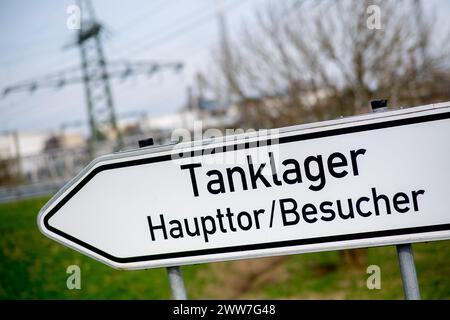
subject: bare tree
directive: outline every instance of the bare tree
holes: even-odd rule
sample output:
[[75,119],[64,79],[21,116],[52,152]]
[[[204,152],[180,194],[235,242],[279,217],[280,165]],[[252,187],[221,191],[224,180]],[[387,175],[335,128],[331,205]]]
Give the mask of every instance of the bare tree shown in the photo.
[[[241,37],[231,44],[227,59],[219,58],[220,75],[240,105],[241,117],[240,126],[258,128],[279,126],[335,118],[340,115],[349,115],[365,112],[369,101],[374,98],[389,98],[392,105],[413,105],[421,103],[429,103],[450,98],[449,57],[449,35],[436,28],[434,17],[424,12],[421,2],[417,0],[360,1],[356,0],[330,1],[305,1],[283,1],[269,2],[267,6],[255,13],[255,22],[243,28]],[[367,23],[370,16],[368,9],[371,4],[379,7],[381,29],[370,29]]]

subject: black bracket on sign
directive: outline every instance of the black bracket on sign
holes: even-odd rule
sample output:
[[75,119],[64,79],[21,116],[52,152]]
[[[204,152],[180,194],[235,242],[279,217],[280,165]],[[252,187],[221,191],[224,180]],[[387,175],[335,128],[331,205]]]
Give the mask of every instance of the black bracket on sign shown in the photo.
[[140,148],[151,146],[155,145],[154,144],[154,142],[153,138],[149,138],[141,140],[138,141],[139,147]]

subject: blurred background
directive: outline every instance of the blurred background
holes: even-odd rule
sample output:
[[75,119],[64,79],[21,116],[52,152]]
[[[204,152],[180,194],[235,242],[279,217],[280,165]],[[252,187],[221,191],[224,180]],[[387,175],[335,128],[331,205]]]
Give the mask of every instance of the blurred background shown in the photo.
[[[38,233],[35,223],[36,214],[49,197],[74,176],[94,157],[120,150],[136,149],[138,140],[151,137],[159,144],[171,143],[174,130],[184,128],[193,131],[200,120],[203,129],[264,129],[324,120],[370,112],[370,99],[388,99],[391,107],[407,107],[450,100],[450,2],[446,0],[339,1],[323,0],[144,0],[0,1],[0,298],[169,298],[169,292],[164,270],[129,272],[115,271],[51,242]],[[402,298],[401,284],[394,248],[367,249],[185,267],[189,295],[198,298]],[[420,280],[425,298],[450,298],[450,253],[445,242],[415,245]],[[65,267],[78,263],[92,282],[84,291],[70,291],[65,286]],[[387,282],[382,290],[369,291],[365,285],[365,269],[371,263],[384,264]]]

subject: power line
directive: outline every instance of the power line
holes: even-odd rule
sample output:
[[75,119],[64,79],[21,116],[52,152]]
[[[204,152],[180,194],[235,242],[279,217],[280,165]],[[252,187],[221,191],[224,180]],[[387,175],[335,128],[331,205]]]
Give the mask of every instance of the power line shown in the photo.
[[12,101],[6,104],[0,109],[2,111],[2,120],[9,118],[13,115],[19,114],[18,113],[18,111],[22,111],[24,107],[23,102],[29,98],[26,96],[19,99],[15,100],[17,101]]
[[[142,13],[138,16],[132,19],[126,23],[118,27],[119,30],[120,28],[121,33],[134,27],[144,20],[147,20],[156,14],[164,9],[169,2],[161,0],[157,5],[153,6],[151,6],[151,9],[142,14]],[[176,1],[170,2],[170,4],[172,4],[179,0],[174,0]]]
[[9,65],[12,63],[19,64],[24,61],[29,60],[31,59],[29,58],[36,58],[36,56],[42,56],[46,54],[55,52],[57,48],[42,48],[43,50],[36,49],[35,47],[26,47],[18,53],[16,52],[11,52],[11,57],[7,57],[0,60],[0,64],[3,65]]
[[[48,47],[48,43],[56,43],[59,37],[54,34],[48,34],[30,40],[28,36],[26,37],[19,37],[21,36],[15,38],[15,43],[11,44],[4,44],[0,46],[0,50],[4,53],[9,49],[13,48],[12,52],[13,51],[19,51],[19,59],[17,53],[13,53],[14,57],[12,58],[0,60],[0,65],[10,64],[12,62],[17,65],[18,64],[22,64],[24,61],[31,60],[31,58],[36,58],[36,49],[39,48],[38,53],[39,56],[43,56],[51,52],[57,51],[57,48],[53,47],[52,48]],[[47,15],[38,14],[40,15],[35,15],[41,17],[41,21],[42,22],[35,26],[34,25],[32,30],[42,30],[49,29],[47,26],[48,22],[51,18],[52,11],[47,11]]]
[[[206,33],[201,35],[201,37],[197,37],[191,40],[194,42],[199,41],[197,42],[202,44],[199,46],[195,47],[191,45],[187,46],[185,44],[183,45],[177,45],[169,51],[174,52],[180,54],[183,59],[185,60],[197,55],[202,52],[211,49],[211,48],[213,44],[218,42],[218,40],[216,39],[210,40],[206,42],[201,40],[217,32],[216,30],[209,29]],[[179,55],[174,55],[174,59],[175,58],[179,57]]]
[[[26,91],[33,93],[38,90],[45,89],[61,89],[67,85],[82,84],[84,80],[80,70],[78,66],[74,66],[69,68],[27,81],[24,81],[14,85],[4,88],[3,94],[7,96],[15,92]],[[108,79],[120,79],[125,80],[133,76],[144,75],[150,76],[164,70],[169,69],[177,71],[182,69],[181,63],[160,63],[149,61],[136,61],[132,62],[126,61],[113,61],[109,63]],[[6,118],[10,118],[25,111],[29,111],[28,106],[21,103],[29,97],[26,96],[18,101],[11,102],[0,109],[7,111],[2,117]]]
[[[195,19],[188,19],[188,21],[171,31],[161,36],[157,36],[149,40],[146,44],[133,48],[127,50],[120,56],[132,55],[140,51],[156,47],[164,43],[172,40],[192,30],[206,22],[215,16],[216,10],[206,12],[208,13],[201,15]],[[236,0],[224,8],[228,10],[243,3],[248,0]],[[141,43],[140,40],[147,39],[147,37],[143,37],[133,42]],[[199,10],[197,8],[194,12]],[[189,15],[188,18],[193,16]],[[184,19],[178,19],[182,21]]]
[[[3,106],[0,106],[0,111],[2,111],[2,119],[9,118],[13,118],[26,112],[32,112],[37,105],[28,103],[24,103],[25,101],[30,99],[30,96],[25,95],[20,99],[9,103]],[[41,104],[39,111],[40,116],[44,110],[48,110],[50,106],[57,105],[53,103],[51,104]],[[65,103],[63,107],[68,107]],[[32,94],[37,94],[37,92]]]
[[[48,36],[41,39],[30,42],[24,42],[20,43],[19,48],[26,49],[18,54],[14,53],[10,54],[15,56],[13,57],[5,58],[0,60],[0,65],[9,65],[13,63],[17,65],[23,64],[23,62],[30,61],[31,58],[35,59],[39,56],[45,56],[51,53],[58,53],[58,48],[54,47],[50,48],[46,46],[42,46],[43,42],[54,40],[58,37],[51,36],[53,37]],[[129,21],[125,25],[118,27],[122,32],[131,28],[139,23],[139,22],[152,16],[165,7],[169,2],[162,1],[156,4],[160,6],[152,6],[150,10]],[[0,49],[3,51],[12,46],[2,46]],[[36,48],[36,44],[41,44],[37,50]],[[113,37],[112,41],[116,40]],[[153,13],[150,16],[149,13]]]
[[[47,87],[50,88],[59,88],[72,83],[83,83],[83,77],[80,73],[79,67],[72,67],[29,81],[20,83],[9,87],[8,93],[15,91],[32,91]],[[154,68],[155,64],[161,66],[161,63],[149,61],[134,62],[122,61],[109,62],[107,73],[105,74],[107,79],[118,78],[126,79],[129,76],[140,74],[147,74],[155,72],[162,68]],[[214,12],[208,12],[199,16],[194,19],[189,19],[171,31],[165,34],[156,36],[154,42],[142,45],[137,48],[131,48],[135,53],[146,49],[153,48],[178,37],[201,25],[215,16]],[[225,6],[223,10],[229,10],[245,2],[246,0],[234,1]],[[74,71],[70,74],[69,70],[77,70],[78,74]],[[170,68],[177,69],[174,63]],[[132,21],[126,23],[130,26]],[[149,68],[150,64],[153,67]]]
[[[203,24],[212,18],[214,18],[215,12],[210,14],[188,24],[188,25],[178,28],[180,29],[175,30],[171,33],[157,40],[150,44],[143,46],[132,52],[133,55],[138,52],[143,50],[147,50],[159,46],[164,43],[168,42],[188,32],[189,32]],[[245,2],[247,0],[238,0],[231,5],[226,7],[225,10],[228,10]]]
[[95,19],[95,13],[91,4],[88,0],[79,0],[79,6],[84,5],[82,11],[83,15],[80,29],[74,43],[80,49],[81,68],[78,66],[66,69],[37,78],[8,86],[3,91],[3,97],[14,92],[23,91],[33,92],[43,88],[61,88],[67,85],[79,83],[84,84],[89,123],[91,134],[89,141],[89,152],[91,157],[95,156],[96,145],[100,137],[99,132],[104,123],[109,123],[117,143],[117,148],[122,148],[122,137],[117,125],[116,115],[111,92],[110,79],[119,78],[125,79],[131,76],[142,74],[151,75],[165,69],[172,69],[176,71],[182,69],[182,64],[177,62],[158,63],[151,61],[123,61],[107,62],[103,51],[103,47],[100,35],[104,27]]

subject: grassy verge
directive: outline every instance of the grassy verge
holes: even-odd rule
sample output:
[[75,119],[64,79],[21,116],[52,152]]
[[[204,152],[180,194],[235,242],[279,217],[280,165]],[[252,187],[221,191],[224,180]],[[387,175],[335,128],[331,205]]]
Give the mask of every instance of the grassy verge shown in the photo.
[[[0,299],[169,299],[170,295],[165,269],[157,269],[137,271],[118,271],[62,246],[44,237],[38,230],[36,224],[36,215],[48,198],[39,198],[10,204],[0,204]],[[343,266],[339,252],[331,252],[297,255],[265,259],[208,264],[182,267],[189,296],[196,299],[232,298],[293,299],[401,299],[403,295],[395,247],[379,247],[365,250],[362,266],[354,267]],[[413,245],[422,295],[426,299],[450,299],[450,254],[449,241]],[[368,290],[366,286],[366,267],[372,263],[381,267],[382,288],[378,290]],[[66,286],[67,275],[66,268],[73,263],[81,267],[82,290],[68,290]]]

